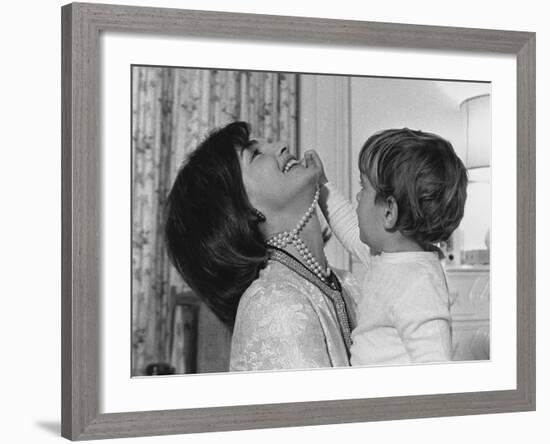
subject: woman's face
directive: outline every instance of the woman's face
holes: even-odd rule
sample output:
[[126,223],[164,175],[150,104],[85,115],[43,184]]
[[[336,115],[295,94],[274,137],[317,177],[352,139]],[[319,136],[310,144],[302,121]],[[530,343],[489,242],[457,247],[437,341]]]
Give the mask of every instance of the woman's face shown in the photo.
[[242,150],[238,149],[237,153],[240,162],[244,185],[251,204],[263,212],[269,214],[279,211],[284,211],[296,207],[301,209],[305,205],[306,210],[311,203],[320,171],[313,163],[307,164],[305,160],[299,161],[289,151],[283,142],[269,143],[263,140],[257,140],[250,146]]

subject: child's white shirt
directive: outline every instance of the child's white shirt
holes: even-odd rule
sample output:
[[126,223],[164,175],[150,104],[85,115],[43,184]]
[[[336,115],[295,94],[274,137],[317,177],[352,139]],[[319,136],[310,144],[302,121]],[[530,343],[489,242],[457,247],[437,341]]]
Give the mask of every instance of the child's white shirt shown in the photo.
[[352,333],[351,365],[380,365],[422,362],[449,361],[452,357],[450,302],[445,274],[436,252],[383,253],[377,256],[371,255],[368,246],[360,241],[357,217],[352,205],[328,182],[321,190],[322,194],[319,204],[335,236],[367,269],[357,308],[357,326]]

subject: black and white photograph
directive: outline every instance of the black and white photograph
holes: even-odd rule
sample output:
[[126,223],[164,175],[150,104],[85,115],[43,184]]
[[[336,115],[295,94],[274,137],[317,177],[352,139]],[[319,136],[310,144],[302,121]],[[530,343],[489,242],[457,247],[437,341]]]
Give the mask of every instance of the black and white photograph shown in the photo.
[[132,304],[132,376],[294,370],[357,366],[450,365],[457,361],[487,361],[491,359],[490,278],[491,244],[491,82],[474,80],[464,81],[233,70],[210,68],[134,65],[131,69],[132,206],[131,210]]
[[432,0],[377,2],[322,2],[227,0],[50,0],[6,3],[3,13],[3,158],[2,183],[3,407],[2,443],[123,442],[133,444],[417,443],[425,444],[546,443],[550,418],[549,349],[550,274],[544,271],[544,256],[550,247],[548,198],[550,150],[537,148],[549,122],[550,28],[544,3],[527,0],[507,9],[502,2],[465,0],[454,6]]

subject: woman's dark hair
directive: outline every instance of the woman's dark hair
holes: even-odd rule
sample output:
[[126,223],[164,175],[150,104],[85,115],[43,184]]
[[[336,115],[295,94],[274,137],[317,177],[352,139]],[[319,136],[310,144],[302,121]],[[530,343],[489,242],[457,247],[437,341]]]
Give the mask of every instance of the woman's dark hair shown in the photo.
[[241,295],[258,276],[259,270],[264,266],[267,259],[267,251],[262,234],[259,229],[257,216],[253,213],[243,184],[240,165],[237,155],[237,150],[246,148],[251,145],[248,125],[243,122],[234,122],[211,133],[189,156],[177,175],[167,198],[165,213],[165,237],[169,259],[186,282],[223,322],[232,327]]
[[376,133],[368,139],[362,148],[359,158],[359,170],[366,175],[376,192],[377,201],[393,196],[398,206],[398,218],[394,229],[425,247],[429,244],[447,240],[462,220],[466,198],[467,172],[462,162],[455,152],[450,142],[437,135],[403,128],[386,130]]

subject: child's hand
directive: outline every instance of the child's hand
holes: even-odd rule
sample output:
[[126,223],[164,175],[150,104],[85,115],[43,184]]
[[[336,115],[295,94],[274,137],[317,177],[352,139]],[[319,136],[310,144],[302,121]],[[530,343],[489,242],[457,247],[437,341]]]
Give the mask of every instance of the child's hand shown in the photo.
[[323,164],[321,159],[315,150],[307,150],[304,154],[307,164],[313,163],[320,171],[318,178],[318,184],[322,186],[328,182],[324,169]]

